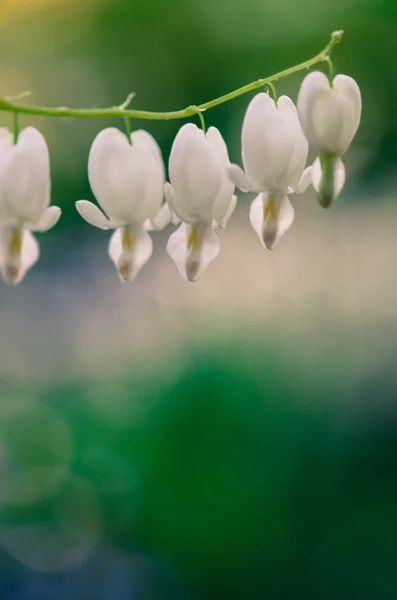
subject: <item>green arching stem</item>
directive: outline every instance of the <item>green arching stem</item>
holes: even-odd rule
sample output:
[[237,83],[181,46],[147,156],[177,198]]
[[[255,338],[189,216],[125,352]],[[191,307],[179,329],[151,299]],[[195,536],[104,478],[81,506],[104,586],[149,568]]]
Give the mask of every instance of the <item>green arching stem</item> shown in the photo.
[[91,118],[134,118],[158,120],[183,119],[202,112],[234,99],[242,95],[271,84],[280,79],[311,67],[317,64],[328,60],[330,51],[342,40],[343,30],[332,33],[330,41],[323,50],[313,57],[295,66],[286,69],[268,77],[250,83],[218,98],[197,106],[190,106],[181,110],[166,112],[157,112],[126,109],[133,95],[132,95],[120,106],[102,109],[73,109],[66,107],[43,107],[39,106],[15,104],[12,98],[0,98],[0,111],[50,117]]

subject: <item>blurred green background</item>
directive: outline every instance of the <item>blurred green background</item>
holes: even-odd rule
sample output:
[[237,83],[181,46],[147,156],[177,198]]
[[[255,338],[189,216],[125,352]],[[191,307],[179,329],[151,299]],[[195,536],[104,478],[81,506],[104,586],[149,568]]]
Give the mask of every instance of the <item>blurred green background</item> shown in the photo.
[[[32,104],[102,107],[119,104],[132,90],[136,109],[169,110],[200,103],[313,56],[327,43],[331,31],[343,28],[346,36],[334,54],[336,71],[354,76],[363,90],[363,120],[346,160],[349,181],[331,212],[320,209],[312,191],[295,200],[296,222],[273,254],[262,249],[248,223],[249,198],[243,197],[222,238],[221,255],[194,286],[182,281],[164,249],[171,227],[155,237],[155,254],[132,285],[121,285],[107,256],[107,234],[86,225],[73,209],[76,199],[92,199],[86,172],[89,147],[100,129],[116,122],[21,117],[21,125],[33,124],[45,134],[51,151],[52,201],[63,208],[63,218],[54,231],[39,237],[43,256],[18,289],[0,287],[0,597],[6,600],[246,599],[396,600],[397,594],[397,213],[396,209],[397,139],[396,99],[397,4],[391,0],[171,0],[0,0],[0,68],[1,96],[32,90]],[[223,132],[232,160],[240,163],[240,128],[249,95],[207,112],[206,121]],[[166,161],[180,122],[138,122],[133,128],[146,127],[160,143]],[[296,99],[303,72],[277,83],[277,90]],[[10,116],[0,113],[0,126],[11,126]]]

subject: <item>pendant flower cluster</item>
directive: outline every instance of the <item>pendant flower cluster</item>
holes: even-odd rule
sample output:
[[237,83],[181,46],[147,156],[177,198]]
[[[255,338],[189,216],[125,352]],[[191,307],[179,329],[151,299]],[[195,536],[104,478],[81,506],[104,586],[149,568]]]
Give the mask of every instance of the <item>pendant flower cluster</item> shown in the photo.
[[[109,240],[108,253],[122,281],[133,281],[153,253],[153,244],[150,232],[163,230],[171,221],[177,228],[168,240],[167,251],[183,278],[195,282],[220,252],[219,231],[224,229],[236,206],[235,186],[243,192],[255,194],[250,210],[250,222],[262,245],[272,251],[294,221],[294,196],[303,192],[312,184],[322,207],[329,207],[342,190],[345,182],[345,169],[342,159],[356,133],[361,118],[361,95],[357,82],[345,75],[337,75],[331,83],[322,72],[313,72],[305,77],[299,92],[297,107],[287,95],[274,100],[266,93],[258,93],[249,104],[243,122],[241,139],[243,169],[230,162],[227,148],[219,130],[211,126],[206,133],[191,123],[183,125],[174,139],[169,161],[169,183],[159,145],[148,132],[140,130],[127,135],[112,127],[100,132],[93,142],[88,159],[88,175],[91,188],[99,206],[87,200],[79,200],[75,207],[86,222],[102,230],[114,230]],[[0,129],[0,272],[5,283],[18,284],[39,258],[39,246],[32,232],[44,232],[55,225],[62,212],[57,206],[50,206],[50,169],[48,148],[43,136],[35,129],[28,127],[15,139],[7,129]],[[310,145],[317,155],[312,165],[306,165]]]
[[152,255],[153,243],[148,231],[155,229],[160,230],[166,226],[170,219],[170,212],[167,205],[162,206],[165,177],[164,165],[160,150],[154,138],[146,131],[135,131],[130,140],[116,128],[108,128],[99,133],[92,145],[88,163],[88,174],[91,188],[103,212],[96,205],[86,200],[81,200],[76,203],[76,207],[81,216],[89,223],[100,229],[111,229],[115,230],[110,239],[108,253],[115,265],[122,281],[133,281],[139,271]]
[[48,147],[42,134],[31,126],[20,132],[16,145],[12,133],[4,128],[0,129],[0,268],[2,277],[5,282],[12,285],[18,284],[27,272],[37,261],[40,254],[39,245],[32,232],[45,232],[52,228],[60,218],[61,209],[55,206],[50,206],[50,167]]
[[319,155],[313,165],[311,178],[313,186],[317,193],[319,202],[324,208],[328,208],[340,193],[345,183],[345,168],[341,159],[342,155],[347,151],[356,133],[360,122],[362,105],[360,91],[357,84],[351,77],[344,75],[338,75],[334,78],[331,87],[326,76],[320,72],[313,72],[304,79],[298,97],[298,109],[301,123],[306,136],[309,142]]
[[207,266],[218,256],[220,249],[220,242],[215,230],[224,228],[236,205],[238,199],[234,194],[234,184],[227,178],[226,167],[229,163],[227,147],[219,131],[212,126],[206,134],[193,124],[186,124],[180,130],[175,139],[171,152],[169,164],[170,183],[165,184],[165,192],[166,200],[171,210],[181,222],[177,231],[171,235],[167,245],[167,250],[182,276],[189,281],[196,281]]
[[246,172],[236,165],[231,165],[228,170],[230,177],[242,192],[254,192],[258,194],[252,203],[250,211],[250,221],[262,244],[271,251],[291,225],[294,219],[294,209],[287,194],[303,193],[310,183],[311,168],[305,169],[308,152],[308,143],[302,130],[296,108],[291,99],[282,95],[277,104],[267,93],[260,93],[251,102],[247,109],[242,128],[242,160]]

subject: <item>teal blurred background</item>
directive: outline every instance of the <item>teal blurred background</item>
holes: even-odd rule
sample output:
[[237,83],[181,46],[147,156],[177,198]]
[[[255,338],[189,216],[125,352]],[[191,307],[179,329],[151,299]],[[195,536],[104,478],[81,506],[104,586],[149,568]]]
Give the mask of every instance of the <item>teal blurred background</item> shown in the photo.
[[[63,219],[53,231],[39,237],[43,256],[18,289],[0,288],[0,597],[6,600],[246,599],[396,600],[397,594],[397,210],[397,69],[397,6],[394,0],[199,0],[0,0],[0,68],[1,96],[32,90],[32,104],[102,107],[120,104],[129,92],[137,92],[132,107],[166,111],[200,103],[313,56],[327,43],[331,31],[344,28],[345,38],[334,54],[336,71],[354,76],[363,90],[363,120],[346,160],[349,181],[331,212],[319,209],[312,190],[295,200],[296,222],[273,254],[262,249],[248,223],[249,198],[243,197],[222,238],[221,254],[194,286],[182,280],[164,248],[172,227],[154,237],[155,254],[132,285],[121,284],[107,256],[108,235],[85,224],[74,210],[76,199],[92,199],[86,169],[89,147],[100,128],[122,122],[21,117],[21,125],[33,124],[45,134],[51,151],[52,201],[63,208]],[[240,127],[250,95],[211,110],[206,115],[207,125],[217,125],[225,137],[233,161],[240,162]],[[133,128],[146,127],[160,143],[166,161],[180,122],[138,122]],[[277,83],[277,91],[296,97],[304,72]],[[9,115],[1,113],[0,126],[12,126]]]

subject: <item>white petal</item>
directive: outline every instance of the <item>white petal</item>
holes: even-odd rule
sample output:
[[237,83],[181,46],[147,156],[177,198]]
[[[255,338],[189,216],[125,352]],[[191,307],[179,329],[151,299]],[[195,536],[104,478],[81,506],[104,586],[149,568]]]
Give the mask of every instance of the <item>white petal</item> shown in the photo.
[[[341,159],[335,159],[334,168],[334,193],[329,205],[338,197],[342,190],[344,186],[346,178],[346,174],[344,165]],[[318,194],[320,190],[322,175],[322,170],[320,160],[318,157],[312,165],[312,170],[311,174],[313,187]]]
[[83,219],[91,225],[92,225],[103,230],[107,230],[113,228],[112,223],[96,205],[86,200],[78,200],[75,205],[78,212]]
[[202,130],[190,123],[182,126],[175,139],[171,151],[169,166],[170,180],[175,193],[174,204],[171,208],[182,220],[189,222],[206,221],[210,223],[212,219],[213,205],[221,186],[223,173],[220,164]]
[[153,220],[147,219],[144,223],[144,229],[147,231],[161,231],[171,222],[172,218],[172,214],[170,209],[167,203],[164,203],[157,214]]
[[221,219],[218,221],[214,219],[214,227],[216,227],[220,229],[224,229],[229,219],[232,215],[237,205],[238,199],[236,195],[233,195],[230,201],[226,211]]
[[[164,193],[166,201],[170,209],[171,213],[171,221],[174,225],[178,225],[182,219],[175,213],[176,205],[176,200],[175,191],[172,186],[172,185],[166,182],[164,188]],[[185,217],[184,221],[188,222],[188,214],[183,213]]]
[[6,128],[0,128],[0,169],[6,156],[10,150],[13,146],[13,134]]
[[143,148],[149,150],[149,151],[161,170],[162,171],[164,180],[165,180],[165,168],[163,159],[160,148],[156,141],[151,134],[144,130],[139,130],[132,133],[131,137],[132,139],[132,143],[134,147]]
[[210,127],[207,132],[206,137],[214,152],[222,168],[222,184],[214,203],[213,212],[213,219],[222,229],[235,208],[235,202],[232,209],[230,209],[234,192],[234,185],[228,176],[226,169],[230,166],[230,162],[227,147],[219,130],[214,127]]
[[254,188],[248,179],[242,168],[235,164],[231,164],[226,170],[228,175],[231,180],[235,185],[237,187],[243,192],[256,192],[259,190]]
[[291,188],[289,191],[291,193],[303,194],[311,184],[312,182],[312,166],[309,166],[304,170],[300,179],[297,186],[295,188]]
[[39,222],[28,227],[32,231],[41,232],[45,232],[49,230],[54,227],[60,218],[62,212],[60,208],[56,206],[49,206],[43,214]]
[[[0,228],[0,266],[3,279],[8,285],[16,285],[20,283],[26,273],[37,261],[40,255],[40,251],[38,243],[34,236],[27,230],[17,230],[14,228]],[[19,237],[19,242],[15,245],[15,235]]]
[[[212,228],[204,224],[195,226],[189,225],[182,223],[178,229],[170,237],[167,246],[167,251],[175,263],[179,271],[183,278],[191,282],[197,281],[207,266],[218,256],[220,249],[220,242],[218,237]],[[194,243],[192,244],[192,237],[194,237]]]
[[[191,217],[189,212],[185,206],[181,203],[177,203],[175,191],[170,183],[166,182],[164,188],[164,192],[166,201],[171,211],[172,221],[174,224],[178,224],[178,221],[182,220],[185,222],[189,222]],[[175,220],[174,215],[177,215]]]
[[334,88],[331,88],[325,74],[318,72],[313,72],[304,79],[298,97],[298,110],[302,126],[309,141],[319,153],[328,153],[340,156],[347,150],[356,131],[359,123],[361,112],[361,96],[357,84],[350,77],[339,75],[334,79]]
[[154,156],[153,150],[144,145],[131,146],[126,136],[115,128],[108,128],[99,133],[91,147],[88,165],[88,171],[91,188],[99,204],[112,221],[142,224],[146,218],[153,218],[160,208],[163,198],[164,172],[158,161]]
[[266,93],[261,93],[256,95],[249,105],[245,114],[242,131],[242,155],[245,171],[249,180],[256,189],[263,190],[274,188],[283,190],[288,188],[288,171],[295,143],[293,132],[276,106],[273,99]]
[[213,218],[218,224],[225,223],[228,219],[230,215],[229,209],[233,196],[234,189],[234,185],[228,178],[225,173],[223,176],[221,188],[215,200],[213,208]]
[[257,234],[262,245],[269,250],[273,250],[281,238],[291,226],[294,220],[294,209],[287,195],[281,198],[272,199],[274,212],[266,209],[270,199],[268,194],[262,193],[257,196],[251,204],[250,213],[250,221],[253,228]]
[[28,127],[20,133],[17,144],[7,153],[1,171],[2,205],[2,212],[10,218],[14,218],[21,224],[38,222],[50,202],[50,169],[48,148],[45,140],[41,133],[32,127]]
[[286,175],[286,180],[291,187],[297,188],[306,164],[308,153],[308,142],[303,132],[299,119],[296,107],[290,98],[286,96],[281,96],[278,101],[278,109],[284,118],[289,128],[294,141],[293,151],[292,151],[288,168],[288,172]]
[[317,97],[325,96],[329,93],[330,87],[327,77],[322,72],[314,71],[307,75],[303,80],[298,94],[297,105],[298,112],[302,127],[307,138],[310,144],[317,147],[319,143],[313,122],[313,106]]
[[335,77],[333,81],[333,88],[335,92],[342,95],[347,99],[351,111],[346,112],[345,117],[342,138],[343,136],[343,143],[346,149],[348,148],[358,128],[360,122],[362,106],[361,93],[358,85],[355,80],[348,76],[340,74]]
[[[132,282],[136,277],[140,270],[152,255],[153,249],[152,237],[143,229],[118,228],[113,234],[110,239],[108,252],[117,269],[121,281],[126,282]],[[127,248],[123,240],[125,235],[129,236],[129,242]]]
[[222,166],[226,167],[230,165],[230,163],[227,146],[219,130],[214,127],[210,127],[206,134],[206,138],[219,161]]

